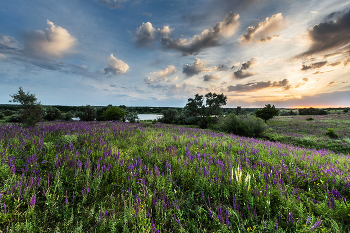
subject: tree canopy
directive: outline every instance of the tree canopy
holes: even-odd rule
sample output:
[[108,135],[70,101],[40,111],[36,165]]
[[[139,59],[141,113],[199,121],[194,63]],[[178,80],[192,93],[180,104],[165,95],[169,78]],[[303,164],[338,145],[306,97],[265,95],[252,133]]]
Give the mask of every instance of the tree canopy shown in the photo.
[[279,110],[274,107],[276,106],[270,104],[266,104],[264,108],[260,109],[255,112],[256,117],[258,117],[264,120],[266,124],[267,120],[271,119],[275,116],[278,116],[279,114]]
[[38,102],[36,97],[34,94],[30,94],[29,92],[25,93],[25,91],[20,86],[18,92],[9,96],[13,99],[8,102],[19,103],[21,104],[20,115],[21,122],[22,122],[27,126],[32,126],[39,122],[43,120],[43,117],[45,113],[43,108],[41,104],[41,102]]
[[112,121],[117,121],[121,119],[125,116],[125,112],[124,109],[121,108],[116,106],[111,106],[105,111],[104,111],[102,115],[105,120]]

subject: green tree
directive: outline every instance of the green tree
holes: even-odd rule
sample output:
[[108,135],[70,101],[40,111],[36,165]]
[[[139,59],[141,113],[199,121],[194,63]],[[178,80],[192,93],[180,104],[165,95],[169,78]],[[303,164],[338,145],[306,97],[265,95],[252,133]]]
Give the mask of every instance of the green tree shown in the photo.
[[213,115],[220,115],[222,112],[221,106],[226,105],[227,97],[222,94],[218,94],[209,92],[205,95],[206,101],[205,106],[204,103],[204,99],[203,95],[196,94],[194,98],[190,98],[189,97],[188,102],[184,108],[184,112],[186,116],[193,119],[193,118],[200,117],[200,119],[199,124],[201,128],[206,128],[209,120],[210,123],[211,119],[207,119]]
[[5,116],[1,111],[0,114],[0,119],[3,119]]
[[160,120],[160,122],[166,123],[167,124],[171,123],[175,121],[175,117],[178,115],[178,111],[175,109],[169,109],[171,108],[164,110],[162,112],[163,116]]
[[271,104],[266,104],[264,108],[260,109],[255,112],[256,117],[258,117],[264,120],[266,124],[267,120],[271,119],[275,116],[278,116],[279,114],[279,110],[274,107],[276,106],[271,106]]
[[218,94],[209,92],[205,95],[206,101],[206,112],[207,116],[217,115],[221,115],[222,111],[222,110],[221,106],[226,105],[227,100],[227,96],[226,96],[223,94]]
[[55,107],[50,106],[46,106],[48,107],[45,107],[45,110],[46,114],[44,118],[44,119],[48,121],[52,121],[60,119],[62,114],[61,115],[61,111]]
[[122,108],[115,106],[111,106],[104,112],[103,112],[102,116],[103,116],[105,120],[112,121],[117,121],[124,118],[125,114],[124,108],[123,110]]
[[41,102],[37,102],[37,99],[34,94],[30,94],[29,92],[25,93],[22,88],[23,87],[20,87],[18,92],[15,94],[9,96],[13,99],[8,102],[19,103],[21,104],[21,108],[19,112],[20,116],[21,122],[23,122],[25,126],[32,126],[39,122],[43,120],[43,117],[45,113],[43,108],[41,104]]
[[136,122],[136,120],[139,120],[138,113],[137,111],[129,111],[126,115],[126,120],[127,120],[132,123]]
[[96,108],[94,106],[86,105],[87,106],[83,106],[80,108],[80,112],[77,115],[77,117],[79,117],[81,121],[94,121],[96,117]]

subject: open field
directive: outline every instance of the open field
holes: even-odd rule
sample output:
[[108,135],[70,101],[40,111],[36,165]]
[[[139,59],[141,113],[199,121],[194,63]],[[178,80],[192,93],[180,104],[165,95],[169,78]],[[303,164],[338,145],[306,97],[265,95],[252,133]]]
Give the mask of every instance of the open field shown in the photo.
[[[283,116],[275,117],[267,122],[271,130],[267,135],[270,140],[282,142],[297,145],[301,147],[304,147],[320,149],[325,148],[339,153],[350,154],[350,114],[331,114],[329,115],[320,115],[304,116],[300,115],[296,116]],[[338,135],[338,138],[331,138],[324,133],[331,127]],[[315,120],[305,120],[308,118],[312,118]]]
[[1,198],[0,228],[5,232],[186,232],[308,232],[312,230],[319,232],[347,232],[350,227],[350,185],[349,181],[350,157],[336,154],[326,150],[309,150],[287,145],[206,131],[159,124],[141,124],[98,122],[43,123],[31,128],[21,128],[16,125],[0,125],[0,154],[1,158],[0,177],[2,184],[0,188]]

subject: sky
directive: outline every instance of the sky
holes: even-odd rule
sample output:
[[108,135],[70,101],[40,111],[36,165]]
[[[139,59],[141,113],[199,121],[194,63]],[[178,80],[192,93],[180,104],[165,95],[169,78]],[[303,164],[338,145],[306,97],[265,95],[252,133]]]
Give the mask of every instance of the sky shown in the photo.
[[21,86],[24,91],[33,93],[43,105],[64,105],[77,106],[86,105],[103,106],[107,105],[183,107],[197,93],[203,95],[209,92],[227,95],[227,107],[262,107],[268,103],[280,108],[305,107],[350,107],[350,4],[348,0],[161,0],[1,0],[0,7],[0,104],[7,104],[11,99],[10,94],[15,94]]

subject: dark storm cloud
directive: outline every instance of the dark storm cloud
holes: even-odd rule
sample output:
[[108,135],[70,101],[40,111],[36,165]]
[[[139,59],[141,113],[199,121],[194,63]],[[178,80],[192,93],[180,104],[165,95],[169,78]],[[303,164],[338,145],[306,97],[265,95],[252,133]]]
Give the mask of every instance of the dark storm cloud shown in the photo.
[[234,71],[233,76],[238,79],[242,79],[252,76],[256,74],[255,72],[251,72],[242,70],[239,70],[235,72]]
[[255,75],[255,72],[253,72],[245,71],[255,64],[256,64],[256,61],[253,57],[251,60],[244,63],[243,62],[239,70],[233,73],[233,76],[238,79],[241,79],[249,77]]
[[204,30],[200,35],[195,35],[189,42],[185,39],[174,39],[167,37],[163,37],[161,40],[161,44],[167,49],[173,49],[181,52],[183,56],[200,53],[199,52],[204,49],[214,47],[220,45],[220,40],[224,37],[229,37],[233,35],[236,31],[239,24],[238,20],[240,15],[230,12],[226,16],[222,22],[218,22],[213,28],[208,30]]
[[205,67],[204,64],[200,59],[196,58],[193,66],[187,64],[183,66],[183,71],[182,71],[186,76],[186,78],[188,78],[200,73],[201,72],[205,71]]
[[219,76],[215,75],[207,74],[203,76],[203,81],[207,82],[215,80],[219,78]]
[[327,15],[324,19],[326,21],[330,20],[334,20],[335,18],[341,14],[341,12],[339,11],[335,12],[333,12]]
[[289,85],[289,81],[286,79],[285,79],[281,81],[277,81],[273,82],[269,81],[264,82],[264,81],[252,83],[242,84],[238,84],[234,86],[230,85],[227,89],[228,92],[251,92],[256,91],[267,88],[280,87],[281,87],[285,90],[288,90],[291,86]]
[[341,64],[341,61],[336,61],[336,62],[328,64],[328,66],[333,66],[331,67],[337,66]]
[[326,65],[327,63],[327,61],[322,61],[320,62],[313,63],[310,65],[302,65],[302,66],[301,70],[304,71],[311,69],[315,69],[320,68]]
[[326,52],[333,49],[337,49],[348,44],[350,40],[350,11],[333,21],[329,22],[323,22],[314,26],[308,31],[308,35],[312,42],[310,48],[305,52],[297,56],[298,57],[305,56],[309,56],[313,54],[317,54],[319,53]]

